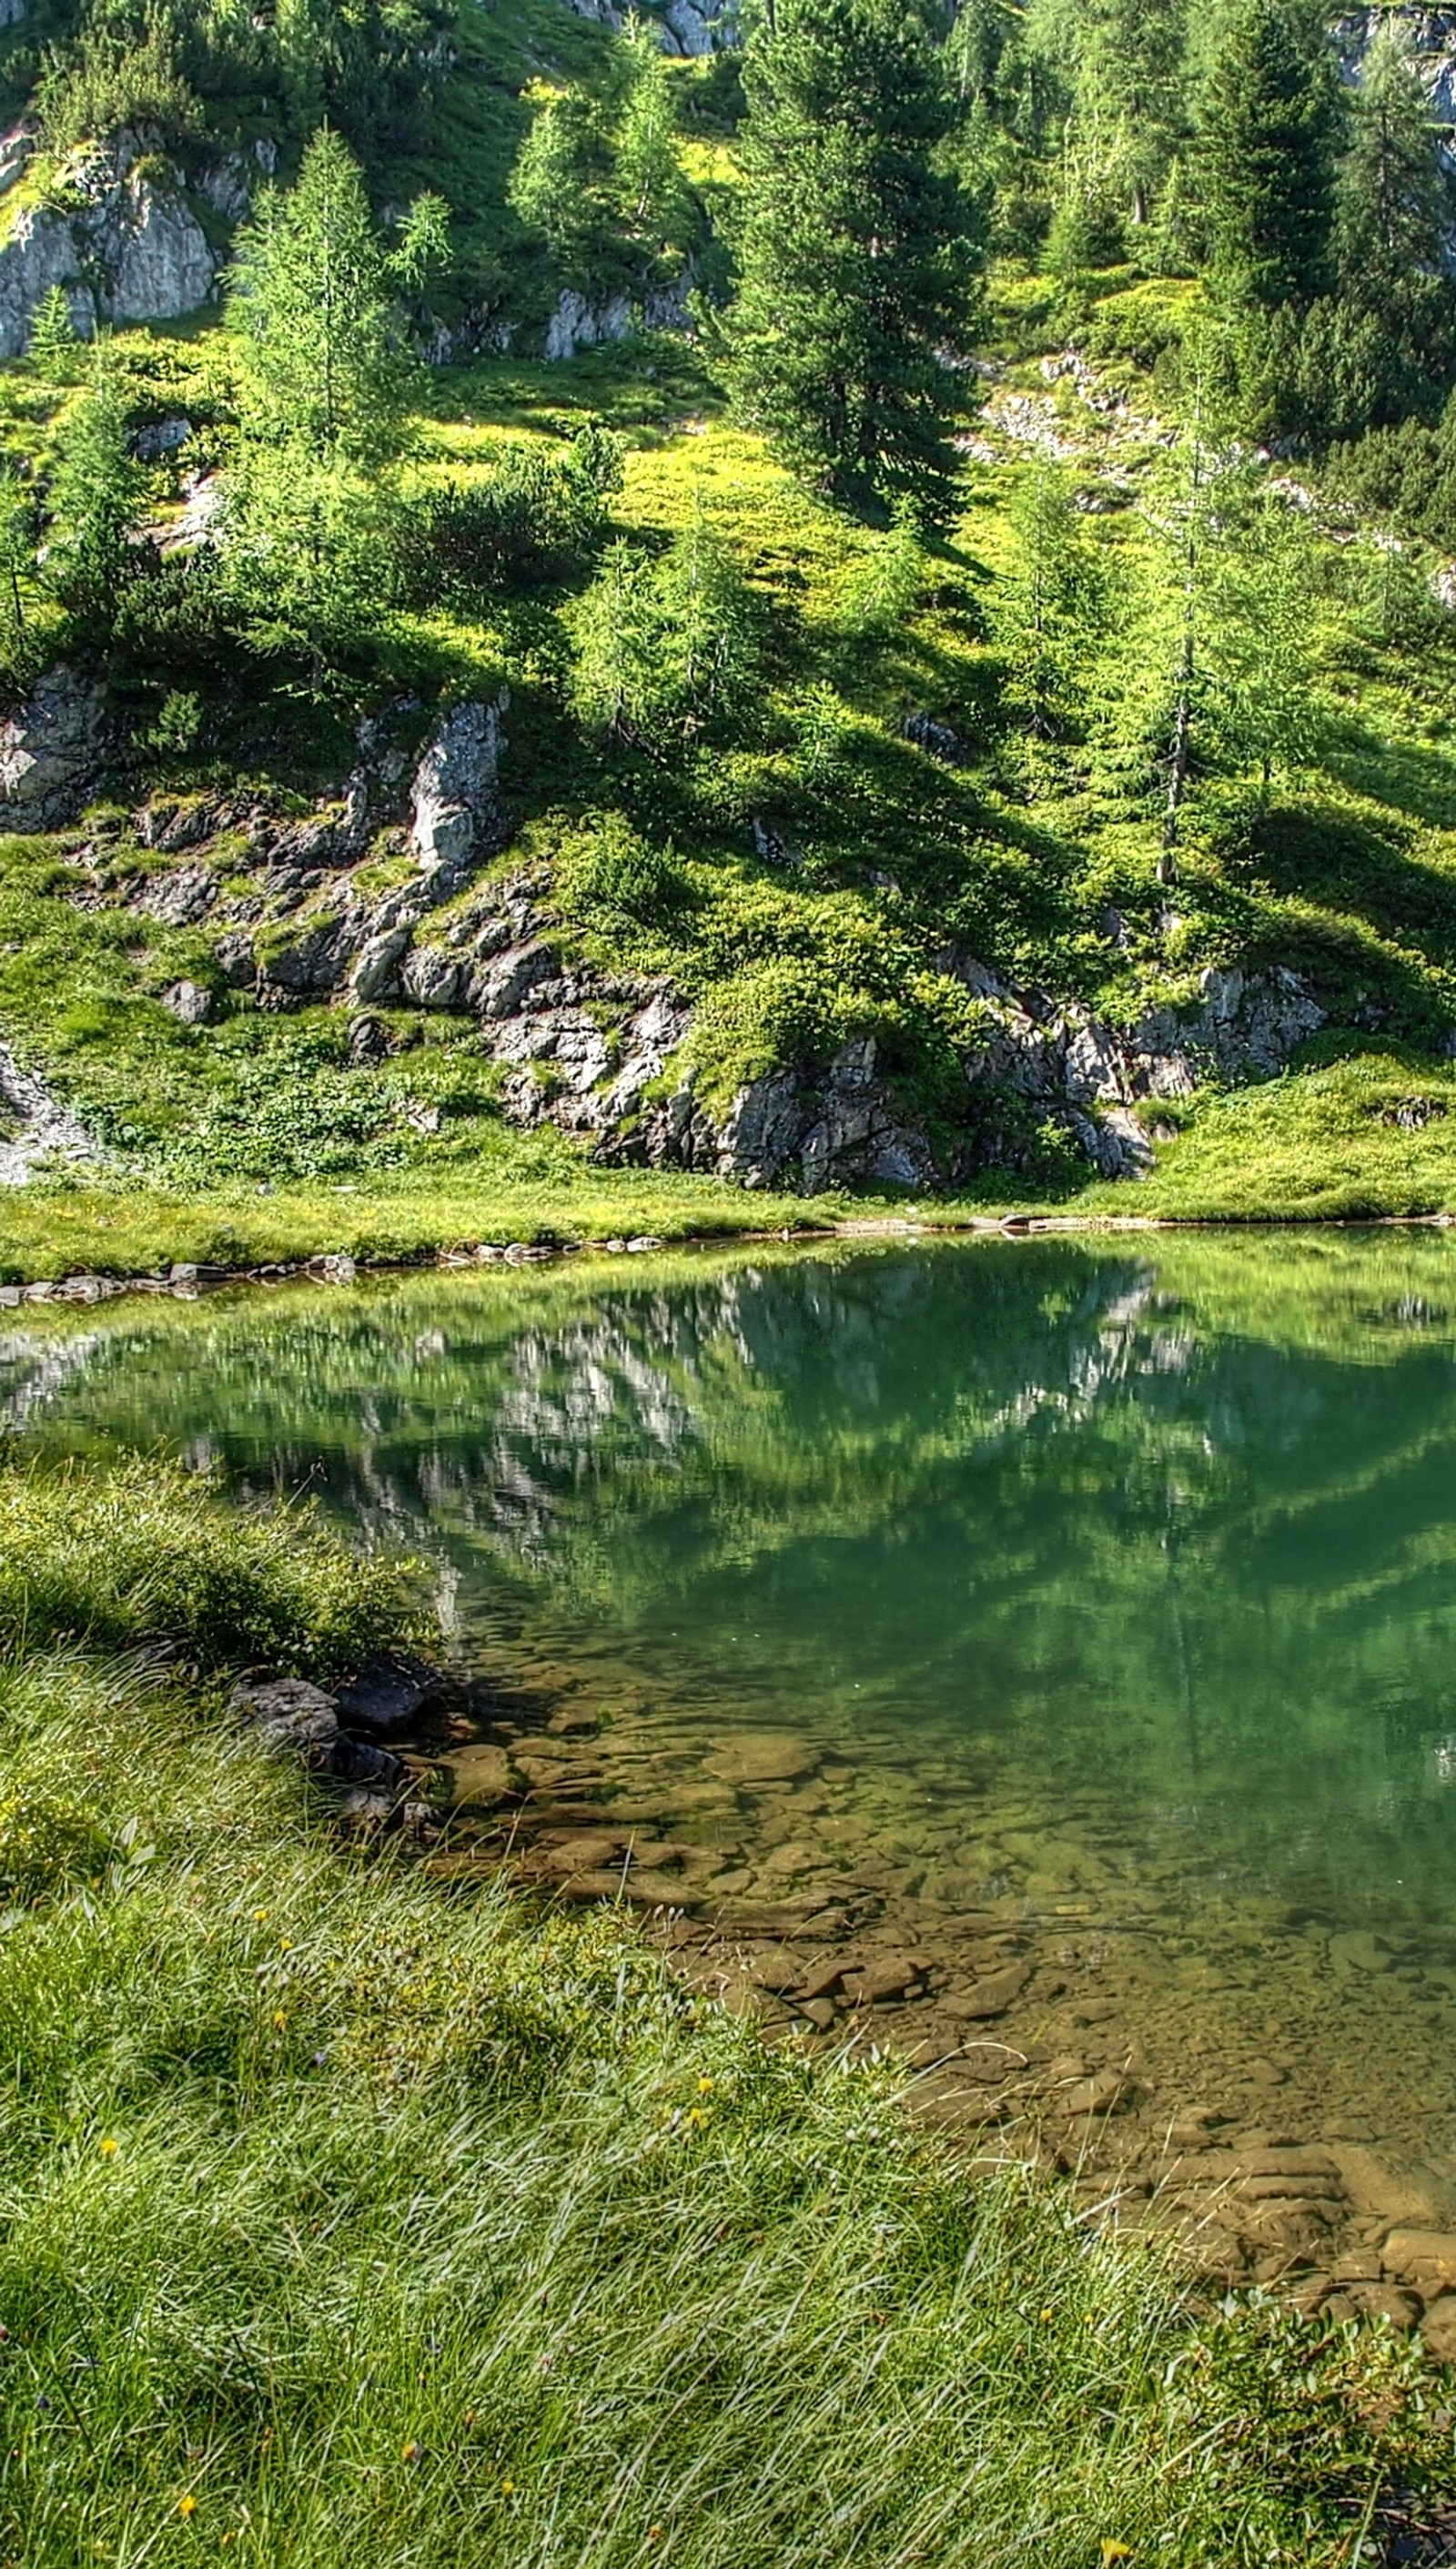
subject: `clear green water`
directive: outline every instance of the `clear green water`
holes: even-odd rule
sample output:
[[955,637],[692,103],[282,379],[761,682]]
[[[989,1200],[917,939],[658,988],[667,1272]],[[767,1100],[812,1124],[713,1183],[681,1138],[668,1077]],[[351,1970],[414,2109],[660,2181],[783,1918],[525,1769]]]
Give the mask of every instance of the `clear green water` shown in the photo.
[[[1163,2101],[1213,2092],[1248,2123],[1263,2095],[1283,2123],[1396,2145],[1456,2180],[1456,1247],[1435,1233],[868,1246],[636,1260],[59,1316],[28,1314],[0,1340],[0,1407],[47,1447],[164,1446],[218,1463],[238,1488],[312,1489],[340,1518],[424,1552],[462,1645],[479,1662],[605,1713],[624,1780],[680,1787],[678,1817],[738,1894],[856,1898],[888,1934],[950,1953],[969,1914],[1017,1920],[1070,1975],[1017,2036],[1099,2057],[1074,2002],[1093,1971],[1119,2034],[1142,2045]],[[746,1730],[806,1738],[818,1771],[746,1794],[711,1773],[728,1735]]]

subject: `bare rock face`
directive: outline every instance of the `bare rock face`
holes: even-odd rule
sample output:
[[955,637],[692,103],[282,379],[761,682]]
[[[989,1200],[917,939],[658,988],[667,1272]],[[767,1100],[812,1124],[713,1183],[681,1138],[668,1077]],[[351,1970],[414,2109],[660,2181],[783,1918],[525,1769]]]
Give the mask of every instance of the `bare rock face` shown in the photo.
[[96,146],[74,157],[66,172],[76,198],[75,210],[64,212],[52,206],[23,207],[0,251],[0,359],[24,353],[35,308],[54,287],[64,287],[78,333],[91,337],[99,321],[170,320],[197,308],[211,296],[217,268],[203,232],[178,184],[161,186],[138,170],[142,148],[136,136],[123,135],[108,151]]
[[474,701],[458,706],[442,721],[416,772],[413,790],[412,847],[422,871],[432,874],[442,869],[460,878],[499,841],[502,818],[498,795],[498,767],[506,744],[502,723],[510,703],[510,690],[504,687],[492,702]]
[[69,221],[46,206],[27,206],[18,213],[0,255],[0,358],[10,359],[24,353],[34,310],[57,285],[66,288],[73,324],[82,336],[90,336],[95,322],[94,303],[83,276],[82,255]]
[[562,361],[573,357],[579,349],[626,339],[632,335],[634,323],[631,299],[626,293],[618,293],[594,302],[572,288],[565,288],[547,323],[543,353],[547,361]]
[[924,1136],[899,1119],[877,1069],[875,1038],[865,1037],[846,1044],[825,1072],[813,1080],[791,1070],[770,1073],[740,1092],[718,1135],[717,1173],[753,1187],[791,1186],[810,1196],[839,1184],[856,1182],[910,1189],[929,1188],[937,1181],[934,1160]]
[[160,194],[150,182],[130,173],[114,193],[95,238],[104,278],[98,299],[104,320],[139,321],[171,319],[197,308],[210,297],[215,278],[215,263],[202,229],[181,195]]
[[102,1156],[79,1120],[58,1102],[39,1078],[23,1070],[6,1047],[0,1044],[0,1186],[24,1185],[44,1165],[58,1160],[79,1161]]
[[101,774],[109,744],[109,726],[102,688],[65,664],[48,671],[37,683],[30,697],[0,725],[0,834],[40,832],[64,826],[76,816]]

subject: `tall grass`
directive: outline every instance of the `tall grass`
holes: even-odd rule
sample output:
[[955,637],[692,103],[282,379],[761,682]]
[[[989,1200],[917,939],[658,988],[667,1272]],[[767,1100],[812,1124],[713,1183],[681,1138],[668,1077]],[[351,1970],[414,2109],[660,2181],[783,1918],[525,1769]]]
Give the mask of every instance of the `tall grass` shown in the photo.
[[261,1661],[272,1670],[329,1679],[349,1673],[376,1647],[404,1636],[411,1615],[409,1566],[351,1552],[304,1507],[243,1511],[228,1506],[204,1477],[161,1460],[124,1460],[103,1471],[76,1464],[47,1469],[23,1468],[0,1448],[0,1648],[37,1650],[66,1638],[108,1652],[149,1646],[201,1670]]
[[[1415,2358],[1381,2339],[1313,2338],[1295,2321],[1257,2307],[1196,2319],[1157,2252],[1081,2224],[1068,2201],[1029,2173],[956,2164],[901,2117],[892,2064],[828,2064],[688,1996],[614,1915],[543,1921],[497,1885],[448,1890],[422,1868],[347,1855],[320,1830],[301,1777],[270,1764],[195,1693],[73,1650],[13,1657],[0,1671],[0,2555],[32,2569],[130,2568],[226,2556],[292,2569],[678,2562],[685,2569],[885,2569],[1338,2561],[1380,2481],[1436,2468],[1451,2439],[1425,2420]],[[158,1639],[217,1642],[212,1608],[160,1604],[193,1494],[164,1477],[139,1510],[126,1568],[119,1547],[126,1483],[11,1482],[46,1550],[45,1504],[84,1512],[111,1556],[106,1613]],[[232,1597],[255,1635],[279,1567],[256,1524],[237,1525]],[[335,1638],[344,1608],[318,1585],[294,1597],[296,1654],[312,1607]],[[362,1631],[376,1611],[368,1573],[331,1569],[344,1603],[357,1577]]]
[[271,2564],[688,2562],[696,2569],[803,2569],[831,2562],[1098,2564],[1104,2542],[1162,2562],[1334,2561],[1364,2493],[1418,2435],[1403,2356],[1338,2340],[1316,2357],[1296,2323],[1254,2311],[1193,2325],[1157,2256],[1085,2228],[1031,2176],[954,2167],[900,2120],[890,2066],[826,2066],[686,1998],[614,1919],[532,1924],[499,1889],[448,1900],[426,1875],[347,1861],[310,1827],[296,1781],[129,1678],[62,1656],[4,1677],[0,1868],[11,1894],[0,1996],[0,2281],[4,2551],[34,2569],[235,2555]]

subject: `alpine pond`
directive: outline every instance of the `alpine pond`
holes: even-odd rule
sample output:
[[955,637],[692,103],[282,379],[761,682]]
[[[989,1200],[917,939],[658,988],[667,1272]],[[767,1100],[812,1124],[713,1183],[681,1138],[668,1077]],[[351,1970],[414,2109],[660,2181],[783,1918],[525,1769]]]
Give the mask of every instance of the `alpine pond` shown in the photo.
[[0,1346],[0,1412],[46,1450],[176,1449],[245,1491],[312,1490],[341,1522],[424,1555],[473,1688],[474,1724],[419,1736],[457,1813],[436,1862],[513,1861],[564,1896],[632,1898],[701,1979],[774,2021],[905,2050],[926,2110],[969,2127],[1032,2131],[1134,2217],[1191,2219],[1217,2272],[1331,2271],[1401,2312],[1402,2274],[1382,2241],[1456,2230],[1456,1256],[1440,1232],[839,1245],[650,1257],[19,1316]]

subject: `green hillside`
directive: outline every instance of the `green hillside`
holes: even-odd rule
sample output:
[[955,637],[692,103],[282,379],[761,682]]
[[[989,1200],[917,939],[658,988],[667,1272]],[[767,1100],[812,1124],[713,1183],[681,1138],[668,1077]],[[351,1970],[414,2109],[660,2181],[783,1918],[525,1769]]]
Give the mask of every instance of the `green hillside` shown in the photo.
[[[1023,23],[986,5],[885,33],[870,0],[747,30],[694,15],[696,53],[650,12],[616,30],[555,0],[168,11],[97,0],[10,29],[6,74],[36,133],[0,215],[0,309],[40,224],[69,223],[103,263],[41,295],[0,381],[2,664],[22,770],[47,670],[70,672],[57,793],[14,785],[0,852],[0,1029],[17,1188],[0,1253],[13,1277],[80,1264],[448,1242],[501,1230],[612,1231],[609,1168],[637,1163],[638,1214],[656,1231],[755,1219],[721,1202],[723,1174],[789,1197],[1210,1215],[1439,1211],[1456,1201],[1447,1038],[1456,1022],[1456,765],[1441,536],[1451,290],[1437,268],[1446,167],[1397,14],[1350,89],[1321,30],[1253,0],[1204,28],[1162,11],[1162,88],[1122,97],[1111,6],[1069,32],[1048,0]],[[104,323],[117,187],[203,227],[233,282],[177,319]],[[410,782],[453,707],[500,709],[468,862],[422,881]],[[854,358],[855,191],[879,186],[902,242],[851,434],[822,387]],[[1251,47],[1308,146],[1279,205],[1252,208]],[[826,134],[860,173],[839,213],[826,150],[817,248],[775,193],[776,151],[810,168]],[[475,960],[516,939],[551,1002],[483,999]],[[779,1073],[777,1141],[751,1149],[734,1103]],[[1406,175],[1398,223],[1369,177],[1373,118]],[[1277,275],[1238,246],[1282,222],[1291,246]],[[1378,314],[1361,285],[1378,239],[1387,270]],[[359,1232],[341,1187],[387,1209]],[[654,990],[666,1030],[640,1051]]]

